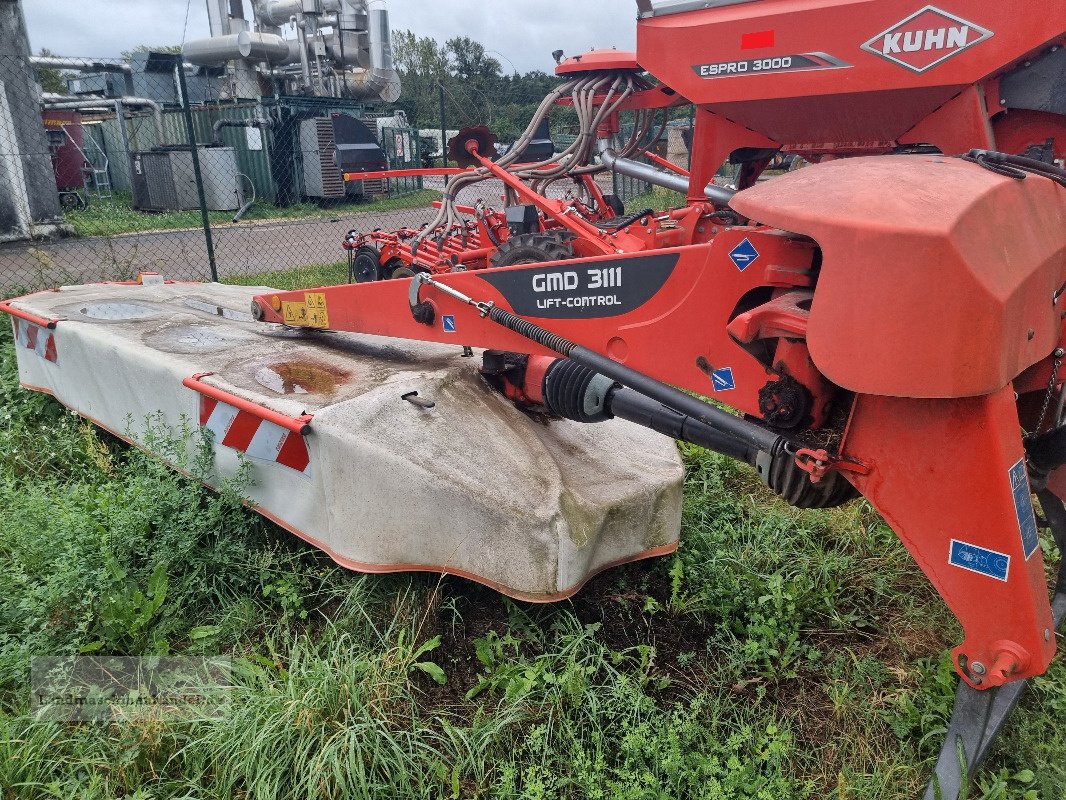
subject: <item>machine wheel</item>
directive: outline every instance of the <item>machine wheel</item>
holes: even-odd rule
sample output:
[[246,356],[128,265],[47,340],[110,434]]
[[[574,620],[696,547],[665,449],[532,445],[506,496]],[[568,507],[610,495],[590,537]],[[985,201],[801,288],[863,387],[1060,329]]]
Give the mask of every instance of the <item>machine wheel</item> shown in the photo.
[[491,259],[491,266],[502,267],[565,260],[575,257],[572,241],[574,235],[563,231],[550,231],[552,232],[523,234],[511,237],[501,245]]
[[391,275],[391,279],[398,279],[413,278],[415,274],[415,271],[409,267],[403,266],[394,270]]
[[366,283],[381,280],[380,256],[376,248],[368,245],[363,245],[356,250],[351,277],[357,283]]
[[406,267],[405,263],[400,257],[393,257],[384,263],[381,267],[381,277],[386,280],[395,277],[395,272]]
[[616,218],[625,216],[625,205],[619,196],[615,194],[608,194],[603,196],[606,204],[613,212]]

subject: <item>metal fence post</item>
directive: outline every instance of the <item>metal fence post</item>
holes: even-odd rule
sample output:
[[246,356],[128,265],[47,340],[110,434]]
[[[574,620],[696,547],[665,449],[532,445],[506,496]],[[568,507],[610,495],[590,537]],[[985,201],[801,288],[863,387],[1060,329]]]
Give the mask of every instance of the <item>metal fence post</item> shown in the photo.
[[[442,160],[442,167],[446,168],[448,164],[447,139],[445,108],[445,92],[443,80],[438,80],[439,99],[440,111],[441,138]],[[445,187],[449,183],[446,175],[444,179]]]
[[210,275],[212,282],[218,282],[218,274],[212,233],[206,199],[193,119],[188,94],[187,82],[183,62],[183,58],[180,54],[175,56],[174,61],[180,93],[181,104],[185,121],[188,142],[191,150],[193,168],[200,208],[206,248],[209,262]]

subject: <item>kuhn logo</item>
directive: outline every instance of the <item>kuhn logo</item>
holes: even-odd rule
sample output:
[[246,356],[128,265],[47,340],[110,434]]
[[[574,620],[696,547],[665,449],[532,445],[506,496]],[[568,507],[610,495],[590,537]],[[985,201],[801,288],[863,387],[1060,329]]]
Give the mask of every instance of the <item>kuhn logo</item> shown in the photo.
[[992,32],[978,25],[930,5],[925,7],[864,43],[862,49],[900,65],[917,73],[922,73],[971,47],[992,37]]

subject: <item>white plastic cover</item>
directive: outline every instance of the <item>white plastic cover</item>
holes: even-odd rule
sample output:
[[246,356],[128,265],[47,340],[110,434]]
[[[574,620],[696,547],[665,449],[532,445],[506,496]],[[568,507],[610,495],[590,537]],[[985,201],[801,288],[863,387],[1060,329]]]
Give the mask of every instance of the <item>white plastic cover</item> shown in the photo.
[[[620,420],[596,425],[534,419],[489,389],[478,374],[479,359],[463,358],[461,348],[333,332],[300,334],[251,321],[250,299],[271,289],[203,284],[92,285],[30,295],[14,305],[48,319],[62,318],[54,331],[55,363],[24,347],[17,348],[22,384],[53,394],[60,402],[112,432],[144,446],[144,418],[158,414],[168,425],[200,424],[200,396],[181,382],[206,371],[205,383],[292,418],[314,415],[306,442],[310,465],[305,472],[263,457],[251,459],[253,484],[245,491],[257,510],[352,569],[370,572],[428,570],[464,575],[518,598],[537,601],[555,600],[575,592],[591,575],[607,566],[673,551],[679,536],[683,469],[673,441]],[[215,441],[216,484],[249,457]],[[426,410],[401,398],[415,391],[435,406]]]

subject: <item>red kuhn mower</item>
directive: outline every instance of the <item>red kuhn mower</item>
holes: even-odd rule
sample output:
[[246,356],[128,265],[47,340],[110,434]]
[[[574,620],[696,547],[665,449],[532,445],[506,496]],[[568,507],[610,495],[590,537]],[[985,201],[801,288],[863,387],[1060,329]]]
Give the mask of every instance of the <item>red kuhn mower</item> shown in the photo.
[[[0,303],[14,318],[21,381],[119,433],[134,408],[180,419],[194,409],[214,440],[218,470],[236,469],[243,453],[262,466],[256,491],[278,503],[261,511],[356,570],[430,569],[473,577],[515,595],[547,601],[574,592],[591,571],[673,549],[654,497],[673,497],[679,527],[681,467],[670,436],[746,462],[781,498],[799,508],[830,508],[863,497],[879,510],[961,624],[964,638],[951,652],[960,680],[950,729],[925,798],[959,798],[1031,679],[1049,669],[1066,609],[1066,558],[1051,592],[1039,532],[1066,553],[1066,11],[1062,2],[943,0],[638,0],[638,52],[597,51],[561,62],[559,87],[542,102],[525,134],[501,156],[488,129],[467,128],[449,144],[457,169],[356,174],[353,181],[436,173],[451,178],[433,219],[421,229],[350,236],[354,284],[288,292],[213,284],[179,285],[146,275],[141,285],[69,287]],[[684,205],[666,212],[624,210],[595,180],[611,171],[683,193]],[[675,108],[694,106],[690,169],[680,169],[649,152]],[[554,104],[571,104],[580,125],[574,144],[551,156],[531,146]],[[564,502],[597,511],[622,547],[584,550],[561,508]],[[488,180],[502,186],[500,208],[462,200],[465,191]],[[810,166],[761,181],[770,163],[794,155]],[[727,160],[739,168],[735,190],[712,180]],[[631,135],[619,139],[620,114],[636,121]],[[464,572],[457,552],[487,562]],[[431,385],[448,414],[418,392]],[[537,568],[527,588],[514,566]],[[466,357],[483,348],[480,373]],[[461,526],[451,518],[477,506]]]
[[[1029,678],[1045,672],[1056,650],[1056,629],[1066,613],[1066,591],[1050,597],[1037,528],[1049,527],[1060,549],[1066,546],[1066,415],[1063,411],[1066,301],[1066,18],[1057,4],[1036,15],[1024,0],[955,0],[937,7],[908,0],[640,0],[637,53],[596,52],[564,61],[557,71],[566,81],[543,102],[516,154],[554,103],[572,103],[582,128],[574,144],[548,161],[525,163],[495,153],[486,130],[467,130],[450,144],[458,163],[436,217],[423,230],[359,237],[361,278],[409,278],[259,296],[252,308],[257,320],[485,348],[483,375],[519,406],[587,423],[618,417],[746,461],[777,494],[798,507],[831,507],[862,495],[879,509],[961,623],[966,636],[952,653],[961,680],[950,732],[927,796],[956,797],[972,768],[983,758]],[[609,169],[685,193],[687,204],[671,212],[624,215],[598,194],[589,177]],[[670,108],[695,104],[690,175],[637,160]],[[490,178],[504,183],[507,206],[498,212],[458,205],[463,189]],[[764,181],[757,180],[775,155],[802,155],[812,166]],[[547,199],[548,182],[575,180],[590,195],[579,202]],[[617,151],[612,145],[621,111],[638,114],[634,136]],[[725,160],[741,166],[737,191],[718,187],[711,179]],[[688,392],[726,403],[740,413],[730,414]]]

